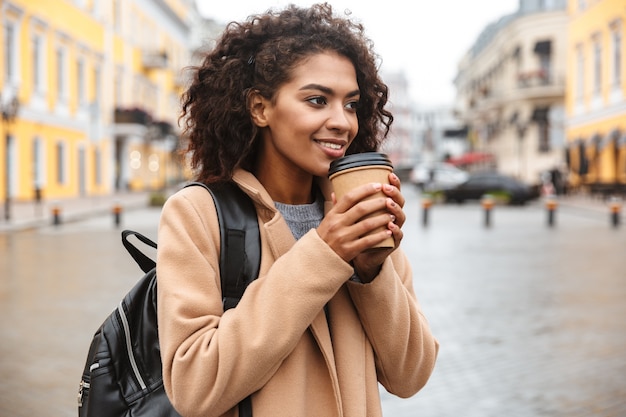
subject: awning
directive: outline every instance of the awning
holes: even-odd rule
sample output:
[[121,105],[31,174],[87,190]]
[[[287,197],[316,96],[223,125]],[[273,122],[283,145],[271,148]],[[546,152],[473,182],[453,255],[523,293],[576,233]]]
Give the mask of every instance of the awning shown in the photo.
[[583,139],[579,142],[578,161],[578,166],[577,173],[580,175],[587,175],[589,168],[589,162],[586,153],[586,143]]
[[616,147],[618,146],[618,142],[620,137],[620,133],[618,129],[613,129],[610,133],[604,136],[600,142],[598,147],[600,150],[604,149],[609,146],[610,146],[611,142],[614,142]]
[[449,163],[456,166],[462,166],[486,162],[490,162],[494,161],[494,157],[492,154],[480,152],[469,152],[471,153],[466,153],[458,157],[452,158],[448,160]]
[[539,41],[535,44],[534,51],[535,53],[543,55],[547,55],[550,54],[551,50],[551,42],[550,40],[546,40],[544,41]]
[[602,141],[602,137],[598,134],[594,134],[588,139],[587,140],[587,146],[596,148],[597,149],[601,143]]

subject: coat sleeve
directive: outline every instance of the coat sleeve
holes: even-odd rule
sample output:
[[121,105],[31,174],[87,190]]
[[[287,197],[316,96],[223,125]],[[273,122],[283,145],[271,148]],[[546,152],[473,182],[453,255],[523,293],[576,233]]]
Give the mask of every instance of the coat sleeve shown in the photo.
[[404,253],[398,249],[384,262],[380,274],[369,284],[349,283],[348,288],[368,338],[374,350],[378,378],[381,384],[391,393],[404,398],[414,395],[425,385],[433,371],[440,344],[433,335],[414,293],[412,270]]
[[[275,373],[283,361],[293,350],[313,320],[349,275],[350,267],[319,239],[304,237],[268,268],[263,268],[260,277],[250,285],[236,308],[223,312],[219,274],[219,229],[214,206],[209,193],[199,187],[190,187],[171,196],[163,207],[158,235],[157,268],[158,292],[158,320],[164,384],[168,396],[179,413],[186,416],[208,416],[224,414],[244,398],[262,387]],[[315,278],[314,270],[329,277],[325,282]],[[303,279],[293,279],[295,274]]]

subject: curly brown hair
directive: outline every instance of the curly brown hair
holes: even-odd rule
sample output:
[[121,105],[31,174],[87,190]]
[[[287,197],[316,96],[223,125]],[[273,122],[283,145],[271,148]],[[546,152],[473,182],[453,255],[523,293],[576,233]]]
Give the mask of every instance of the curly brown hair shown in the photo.
[[387,135],[393,120],[392,114],[384,108],[388,98],[388,87],[382,81],[378,72],[377,56],[373,51],[373,43],[365,36],[363,25],[334,15],[331,5],[324,3],[305,8],[290,5],[281,11],[270,10],[263,14],[250,16],[245,22],[230,22],[214,47],[204,58],[199,66],[190,68],[194,71],[193,81],[182,97],[182,111],[181,118],[184,122],[184,133],[188,140],[188,152],[192,154],[191,165],[197,172],[197,180],[208,183],[231,180],[234,169],[241,167],[251,170],[254,165],[259,134],[258,128],[252,121],[247,99],[250,91],[257,91],[270,101],[282,85],[289,81],[293,69],[304,59],[314,54],[332,51],[348,58],[355,67],[360,96],[357,114],[359,127],[357,135],[346,153],[350,154],[377,150]]

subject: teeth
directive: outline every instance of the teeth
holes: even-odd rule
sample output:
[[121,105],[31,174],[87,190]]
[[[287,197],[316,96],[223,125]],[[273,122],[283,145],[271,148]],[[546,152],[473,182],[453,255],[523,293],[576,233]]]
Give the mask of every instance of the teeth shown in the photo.
[[323,146],[334,150],[338,150],[341,149],[342,146],[338,144],[331,143],[325,142],[318,142]]

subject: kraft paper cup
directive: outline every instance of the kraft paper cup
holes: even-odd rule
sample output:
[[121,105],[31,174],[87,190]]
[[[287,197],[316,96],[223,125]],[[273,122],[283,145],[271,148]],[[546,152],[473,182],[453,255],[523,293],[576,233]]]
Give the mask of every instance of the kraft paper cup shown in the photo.
[[[374,183],[389,184],[389,174],[394,170],[390,160],[385,154],[376,152],[367,152],[345,156],[336,160],[331,163],[328,175],[337,198],[338,199],[342,198],[348,191],[358,186],[369,183]],[[395,244],[393,237],[391,236],[370,249],[372,250],[394,248]],[[368,199],[379,197],[385,195],[381,191],[369,197]],[[370,217],[385,212],[385,209],[369,216]],[[385,230],[385,225],[376,231]]]

